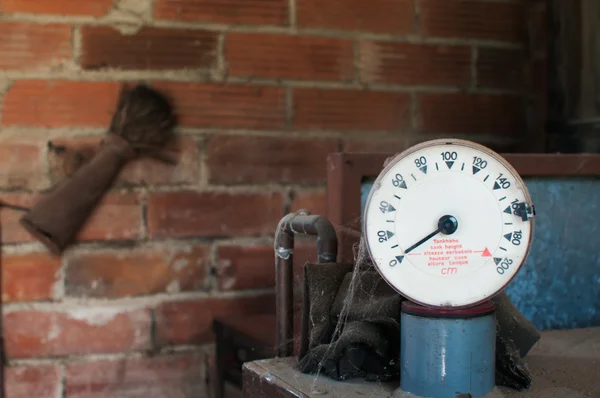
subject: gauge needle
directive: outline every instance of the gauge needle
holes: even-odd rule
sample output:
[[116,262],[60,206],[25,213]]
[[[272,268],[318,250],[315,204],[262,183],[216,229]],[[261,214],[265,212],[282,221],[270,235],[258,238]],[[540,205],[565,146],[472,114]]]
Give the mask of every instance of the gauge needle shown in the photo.
[[446,235],[450,235],[457,231],[458,226],[458,222],[456,218],[450,215],[445,215],[440,218],[438,222],[438,228],[434,231],[404,251],[407,255],[409,253],[424,243],[429,240],[440,232]]

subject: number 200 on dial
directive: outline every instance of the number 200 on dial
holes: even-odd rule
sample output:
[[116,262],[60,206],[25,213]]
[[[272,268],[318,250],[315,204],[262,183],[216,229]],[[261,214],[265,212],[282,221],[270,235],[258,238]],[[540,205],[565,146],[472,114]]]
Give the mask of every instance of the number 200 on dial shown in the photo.
[[433,307],[460,308],[485,301],[504,289],[515,276],[528,255],[533,234],[533,217],[535,213],[530,196],[523,180],[506,160],[490,149],[470,141],[453,139],[428,141],[415,146],[396,156],[386,165],[375,182],[366,203],[363,226],[363,232],[371,258],[383,278],[402,295],[417,303]]

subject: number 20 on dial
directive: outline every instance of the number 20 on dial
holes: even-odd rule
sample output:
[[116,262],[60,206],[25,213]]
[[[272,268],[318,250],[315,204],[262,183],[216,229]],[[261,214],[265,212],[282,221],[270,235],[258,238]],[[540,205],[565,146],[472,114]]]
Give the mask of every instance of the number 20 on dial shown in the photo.
[[432,307],[461,308],[485,301],[504,289],[515,276],[527,258],[533,234],[534,206],[524,182],[515,170],[503,157],[486,147],[466,140],[451,139],[424,142],[396,155],[384,168],[373,185],[364,210],[363,234],[372,260],[384,279],[401,294],[414,302]]

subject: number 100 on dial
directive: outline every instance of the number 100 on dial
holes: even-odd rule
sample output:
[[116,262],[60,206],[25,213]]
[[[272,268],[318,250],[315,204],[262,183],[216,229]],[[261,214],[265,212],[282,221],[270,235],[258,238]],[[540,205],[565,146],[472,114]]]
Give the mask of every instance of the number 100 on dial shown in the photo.
[[527,258],[533,234],[534,207],[525,184],[514,168],[501,156],[488,148],[466,140],[433,140],[415,146],[395,156],[384,168],[378,177],[368,197],[364,212],[363,233],[371,258],[384,279],[402,295],[420,304],[436,307],[463,307],[479,303],[502,291],[514,277]]

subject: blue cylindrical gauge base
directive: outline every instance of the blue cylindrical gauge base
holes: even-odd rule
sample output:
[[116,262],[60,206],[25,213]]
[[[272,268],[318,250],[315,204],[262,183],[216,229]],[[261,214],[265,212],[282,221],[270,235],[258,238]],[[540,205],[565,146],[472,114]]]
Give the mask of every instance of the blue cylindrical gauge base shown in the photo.
[[495,306],[493,302],[489,301],[472,308],[457,310],[444,310],[427,308],[408,301],[402,304],[401,323],[401,372],[400,391],[417,397],[453,398],[460,396],[468,396],[474,398],[484,397],[495,388],[495,343],[496,335]]

